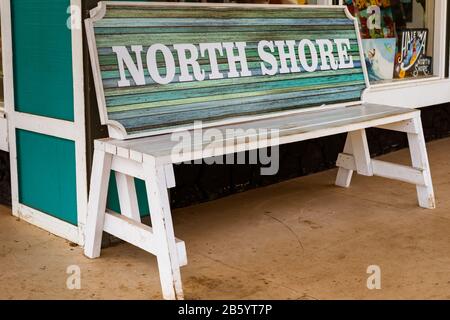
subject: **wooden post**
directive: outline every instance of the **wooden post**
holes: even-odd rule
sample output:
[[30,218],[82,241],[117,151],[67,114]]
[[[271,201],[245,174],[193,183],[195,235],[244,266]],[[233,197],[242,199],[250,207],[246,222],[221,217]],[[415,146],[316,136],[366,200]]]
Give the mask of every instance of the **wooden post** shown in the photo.
[[[348,188],[350,185],[353,173],[353,170],[351,170],[341,167],[339,167],[338,173],[337,175],[335,184],[341,187]],[[347,155],[353,155],[353,149],[351,140],[350,135],[348,132],[344,148],[343,153]]]
[[100,256],[101,245],[104,222],[109,181],[111,169],[112,155],[100,149],[95,148],[94,154],[88,206],[87,220],[85,234],[85,245],[84,252],[87,257],[91,258],[95,258]]
[[134,177],[123,173],[117,172],[115,174],[118,192],[120,207],[121,214],[138,222],[142,221],[141,220],[138,203],[135,185]]
[[426,149],[425,138],[424,138],[420,114],[413,121],[415,129],[415,133],[408,133],[408,139],[412,163],[413,167],[422,171],[423,176],[424,180],[424,185],[416,185],[417,192],[419,205],[424,208],[431,209],[435,209],[435,199],[430,170],[428,158]]
[[180,265],[176,245],[170,208],[165,170],[164,166],[156,166],[155,161],[149,157],[145,157],[143,165],[146,177],[145,179],[149,204],[151,221],[154,234],[158,242],[158,247],[157,258],[163,295],[164,299],[184,299],[180,270]]

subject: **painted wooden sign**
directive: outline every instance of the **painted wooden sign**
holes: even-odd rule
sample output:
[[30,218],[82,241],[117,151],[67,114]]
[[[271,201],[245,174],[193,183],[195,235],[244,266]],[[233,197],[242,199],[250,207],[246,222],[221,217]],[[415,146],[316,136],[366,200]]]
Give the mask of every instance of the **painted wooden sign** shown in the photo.
[[207,5],[200,4],[124,3],[104,2],[91,12],[91,18],[86,21],[98,100],[102,110],[101,118],[104,124],[112,125],[118,130],[114,137],[138,136],[154,134],[192,126],[194,121],[201,120],[208,123],[233,122],[280,112],[286,112],[310,107],[359,101],[367,83],[361,57],[360,42],[355,21],[344,6]]

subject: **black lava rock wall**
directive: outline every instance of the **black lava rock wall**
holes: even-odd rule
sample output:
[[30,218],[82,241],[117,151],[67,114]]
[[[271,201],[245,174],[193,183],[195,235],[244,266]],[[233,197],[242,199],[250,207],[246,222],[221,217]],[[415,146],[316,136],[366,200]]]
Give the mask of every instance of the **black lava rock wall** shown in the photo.
[[0,151],[0,204],[4,204],[9,205],[11,204],[11,192],[10,175],[9,154],[6,152]]

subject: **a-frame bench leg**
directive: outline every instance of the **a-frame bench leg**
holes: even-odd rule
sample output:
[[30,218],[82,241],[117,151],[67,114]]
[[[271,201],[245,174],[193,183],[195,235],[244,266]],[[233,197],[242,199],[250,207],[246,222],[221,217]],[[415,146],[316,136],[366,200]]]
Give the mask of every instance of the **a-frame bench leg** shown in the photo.
[[[347,169],[343,167],[339,167],[338,172],[335,183],[336,185],[341,187],[348,188],[350,185],[353,174],[353,170]],[[343,152],[344,154],[353,155],[353,151],[350,133],[348,133],[347,136]]]
[[413,167],[422,171],[424,183],[424,185],[416,185],[419,205],[424,208],[431,209],[435,209],[435,199],[431,175],[423,130],[420,115],[413,119],[414,133],[408,133],[408,140],[412,163]]
[[117,186],[120,209],[121,214],[137,222],[141,222],[141,218],[140,216],[134,177],[124,174],[125,173],[116,172],[115,174]]
[[357,170],[358,174],[369,176],[378,176],[415,184],[417,191],[419,205],[424,208],[431,209],[435,209],[435,200],[429,164],[423,130],[419,112],[411,118],[405,120],[379,126],[380,128],[407,133],[412,163],[412,167],[387,162],[379,160],[371,159],[368,146],[365,130],[349,131],[344,151],[338,158],[337,163],[339,170],[336,180],[336,185],[345,187],[349,186],[353,172]]
[[343,161],[347,155],[347,160],[353,163],[349,166],[341,166],[338,162],[339,169],[335,184],[338,186],[349,187],[353,173],[353,170],[347,168],[350,167],[354,167],[359,174],[369,176],[373,176],[373,170],[372,170],[370,154],[365,129],[354,131],[348,133],[346,143],[344,149],[344,153],[341,155],[339,160]]
[[97,258],[100,254],[106,207],[108,188],[111,169],[112,155],[100,149],[95,149],[94,153],[90,188],[85,236],[85,243],[84,252],[87,257],[92,258]]
[[154,235],[158,242],[158,252],[156,252],[162,290],[164,299],[184,299],[180,270],[180,264],[175,239],[169,200],[166,176],[164,166],[155,165],[154,159],[146,159],[143,164],[146,178],[145,179],[150,212],[151,221]]

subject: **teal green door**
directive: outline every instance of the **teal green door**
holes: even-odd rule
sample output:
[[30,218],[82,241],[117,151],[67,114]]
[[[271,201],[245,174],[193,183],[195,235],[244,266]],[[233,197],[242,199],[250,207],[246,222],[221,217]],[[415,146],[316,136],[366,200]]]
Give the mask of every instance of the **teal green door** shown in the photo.
[[[72,62],[71,30],[67,26],[69,0],[11,0],[15,109],[20,112],[70,121],[74,120],[73,79]],[[77,224],[76,177],[75,142],[57,137],[37,133],[26,130],[16,130],[19,202],[25,205],[75,225]]]

